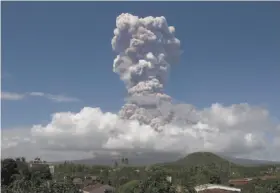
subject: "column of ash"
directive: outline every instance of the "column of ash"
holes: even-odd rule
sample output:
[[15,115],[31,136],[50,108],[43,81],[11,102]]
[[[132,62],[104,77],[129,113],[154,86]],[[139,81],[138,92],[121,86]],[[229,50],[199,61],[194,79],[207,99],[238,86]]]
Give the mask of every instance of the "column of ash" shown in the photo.
[[181,54],[180,45],[180,41],[174,36],[175,32],[175,28],[172,26],[168,26],[166,19],[163,17],[150,17],[140,18],[127,13],[117,16],[116,23],[116,27],[114,31],[114,36],[112,40],[112,49],[118,54],[114,60],[113,71],[118,74],[125,84],[128,92],[127,102],[122,108],[119,113],[119,115],[122,119],[133,120],[138,120],[142,124],[150,125],[155,129],[171,121],[172,117],[172,112],[166,112],[163,107],[167,104],[171,104],[171,97],[163,93],[164,87],[166,83],[171,64],[177,63]]

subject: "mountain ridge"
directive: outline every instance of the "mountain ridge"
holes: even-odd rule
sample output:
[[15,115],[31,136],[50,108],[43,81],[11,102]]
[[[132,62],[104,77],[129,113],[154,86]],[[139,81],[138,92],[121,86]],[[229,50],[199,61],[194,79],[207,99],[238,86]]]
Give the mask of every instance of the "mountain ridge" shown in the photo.
[[[234,164],[246,166],[270,165],[280,164],[280,161],[258,160],[239,158],[229,156],[221,154],[217,154],[209,152],[194,152],[196,153],[187,154],[187,155],[183,157],[175,153],[144,153],[140,155],[137,154],[125,156],[129,161],[129,165],[138,166],[150,165],[155,164],[159,164],[175,162],[179,163],[181,159],[182,160],[189,156],[196,156],[194,155],[201,156],[200,160],[201,159],[205,159],[207,156],[212,156],[212,159],[216,160],[221,159],[225,160],[222,162],[231,162]],[[75,160],[68,160],[71,162],[76,164],[95,165],[113,165],[115,161],[120,161],[121,157],[110,156],[106,156],[102,155],[103,156],[98,156],[94,158]],[[61,163],[65,161],[59,161],[57,162],[52,162],[55,163]]]

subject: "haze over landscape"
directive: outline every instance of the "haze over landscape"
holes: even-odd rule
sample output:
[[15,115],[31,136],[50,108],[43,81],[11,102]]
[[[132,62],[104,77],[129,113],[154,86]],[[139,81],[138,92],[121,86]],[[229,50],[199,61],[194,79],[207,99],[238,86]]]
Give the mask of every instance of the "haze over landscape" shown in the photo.
[[[5,27],[2,35],[3,47],[2,74],[1,78],[2,86],[1,100],[2,104],[2,139],[1,148],[3,157],[24,156],[29,159],[39,156],[48,161],[91,159],[100,156],[111,157],[124,155],[160,155],[164,161],[177,158],[193,152],[204,151],[214,152],[225,156],[280,161],[280,139],[279,104],[280,92],[279,88],[280,76],[280,44],[279,39],[280,27],[276,25],[280,15],[270,4],[249,6],[239,10],[238,5],[215,4],[205,14],[203,6],[198,9],[197,4],[190,3],[185,15],[172,16],[165,3],[147,3],[147,10],[142,6],[125,5],[117,7],[113,14],[107,14],[105,4],[97,4],[89,8],[83,4],[83,13],[79,4],[62,7],[49,3],[49,10],[38,3],[31,3],[37,9],[30,13],[28,5],[12,4],[4,6],[2,20]],[[221,60],[213,59],[207,53],[219,52]],[[191,104],[195,97],[206,102]],[[93,14],[97,9],[104,10],[101,18],[97,13]],[[231,15],[233,11],[240,10],[240,17]],[[189,54],[192,48],[201,52],[194,55]],[[214,33],[223,29],[224,37]],[[193,38],[202,39],[197,46]],[[152,7],[159,6],[156,12],[152,14]],[[178,3],[173,5],[179,9],[182,5]],[[76,17],[68,17],[72,11]],[[19,16],[11,15],[18,10]],[[212,18],[221,18],[215,23]],[[195,16],[189,18],[188,11]],[[110,34],[111,48],[108,43]],[[243,45],[234,44],[235,40]],[[224,101],[218,101],[222,95]],[[234,34],[227,31],[234,29]],[[194,92],[193,97],[187,92]],[[124,97],[124,103],[119,102]],[[222,24],[229,25],[222,28]]]

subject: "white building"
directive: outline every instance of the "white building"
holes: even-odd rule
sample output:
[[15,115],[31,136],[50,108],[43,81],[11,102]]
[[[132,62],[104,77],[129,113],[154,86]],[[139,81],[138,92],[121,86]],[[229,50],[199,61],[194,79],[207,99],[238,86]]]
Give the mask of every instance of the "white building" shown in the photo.
[[241,189],[227,186],[220,185],[214,184],[205,184],[201,185],[195,187],[196,192],[199,192],[207,190],[218,190],[216,189],[232,192],[241,192]]
[[53,176],[54,175],[55,169],[54,165],[49,165],[50,172]]

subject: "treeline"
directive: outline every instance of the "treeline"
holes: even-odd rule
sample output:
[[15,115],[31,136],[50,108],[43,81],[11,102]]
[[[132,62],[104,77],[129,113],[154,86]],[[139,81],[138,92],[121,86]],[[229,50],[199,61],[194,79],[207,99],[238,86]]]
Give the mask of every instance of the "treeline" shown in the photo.
[[[7,193],[79,193],[79,188],[72,182],[76,178],[80,178],[86,181],[87,177],[92,176],[97,176],[97,183],[108,184],[116,188],[117,193],[173,193],[177,192],[184,193],[190,193],[195,192],[194,186],[208,183],[229,185],[228,181],[231,176],[227,169],[221,168],[219,164],[212,163],[189,166],[180,165],[180,167],[175,166],[157,165],[142,167],[135,167],[129,166],[129,160],[124,160],[119,164],[112,164],[112,166],[93,166],[77,164],[66,162],[55,165],[55,173],[52,175],[46,162],[38,158],[34,159],[32,168],[23,158],[19,158],[13,159],[12,158],[1,160],[1,184],[2,192]],[[242,192],[247,193],[280,193],[280,183],[279,179],[266,180],[256,179],[251,183],[242,187]],[[254,168],[250,168],[248,175],[255,174],[255,171],[249,172]]]
[[38,165],[32,167],[31,168],[24,158],[17,158],[15,159],[9,158],[1,160],[1,192],[6,193],[47,193],[45,192],[52,193],[78,193],[79,189],[75,187],[71,180],[66,181],[61,183],[54,182],[48,166],[45,161],[41,161],[40,159],[35,159],[33,163]]
[[[114,165],[113,167],[107,166],[90,166],[75,164],[67,162],[55,166],[55,177],[57,180],[62,179],[64,175],[83,178],[85,176],[97,176],[103,182],[111,185],[116,188],[120,192],[127,193],[131,192],[132,193],[144,191],[146,193],[147,193],[147,189],[143,190],[144,187],[155,190],[152,192],[163,192],[160,190],[164,187],[170,190],[164,193],[172,192],[173,190],[178,189],[188,190],[188,192],[194,187],[202,183],[209,183],[220,184],[227,180],[228,178],[221,179],[221,175],[219,170],[209,166],[205,166],[188,168],[183,167],[179,170],[157,165],[144,167],[134,167],[127,165]],[[171,181],[172,182],[168,182],[167,177],[170,177]],[[224,174],[225,177],[228,174]]]

